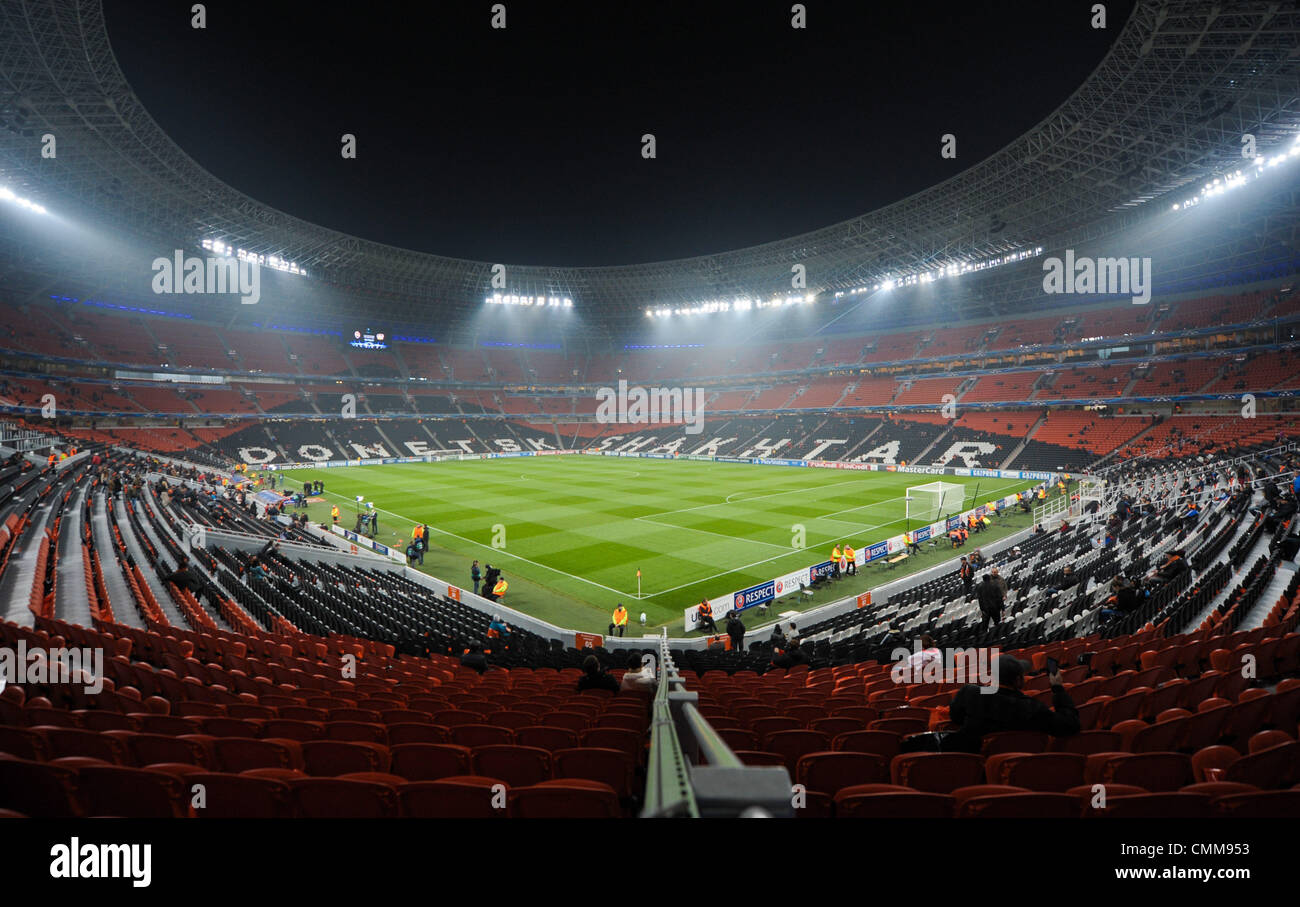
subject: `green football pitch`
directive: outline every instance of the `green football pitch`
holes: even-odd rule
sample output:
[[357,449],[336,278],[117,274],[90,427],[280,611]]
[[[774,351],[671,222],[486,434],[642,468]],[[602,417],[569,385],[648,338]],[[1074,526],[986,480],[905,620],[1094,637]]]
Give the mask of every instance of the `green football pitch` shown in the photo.
[[[311,519],[327,523],[330,505],[338,503],[344,528],[354,528],[358,494],[373,503],[380,516],[376,541],[404,549],[416,521],[431,529],[424,570],[455,585],[468,586],[471,559],[500,567],[510,586],[504,604],[563,627],[604,633],[615,604],[622,601],[631,613],[634,629],[643,611],[648,631],[664,625],[681,634],[683,610],[705,598],[719,596],[828,559],[833,544],[850,542],[858,549],[906,531],[905,488],[936,480],[934,476],[693,461],[584,456],[508,458],[288,471],[290,489],[309,479],[325,481],[327,501],[311,505]],[[780,602],[779,611],[821,604],[904,574],[872,566],[810,600]],[[966,507],[1003,496],[1034,484],[1009,480],[942,477],[943,481],[967,485]],[[972,540],[972,546],[1029,525],[1027,515],[1005,515],[995,529]],[[920,570],[955,554],[945,542],[903,566]]]

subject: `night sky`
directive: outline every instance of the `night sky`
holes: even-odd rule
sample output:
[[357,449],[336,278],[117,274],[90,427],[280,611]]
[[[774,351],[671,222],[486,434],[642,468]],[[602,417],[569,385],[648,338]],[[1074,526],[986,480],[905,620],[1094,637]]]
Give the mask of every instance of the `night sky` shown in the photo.
[[[331,4],[207,2],[207,29],[191,28],[191,1],[104,0],[110,37],[130,84],[165,131],[207,170],[249,196],[287,213],[365,238],[451,256],[518,264],[611,265],[693,256],[776,240],[856,216],[935,184],[995,152],[1053,111],[1097,66],[1121,29],[1132,3],[1107,3],[1108,29],[1090,27],[1092,1],[901,4],[807,1],[807,29],[791,28],[791,2],[506,2],[506,29],[492,29],[492,2]],[[957,160],[940,158],[940,136],[957,135]],[[342,134],[357,135],[357,159],[340,157]],[[641,136],[656,135],[657,159],[641,158]]]

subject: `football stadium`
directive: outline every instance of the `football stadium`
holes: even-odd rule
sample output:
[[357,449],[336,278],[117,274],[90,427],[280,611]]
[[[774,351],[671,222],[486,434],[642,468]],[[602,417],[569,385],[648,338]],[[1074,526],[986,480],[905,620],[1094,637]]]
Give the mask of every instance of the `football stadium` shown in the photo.
[[[418,99],[406,77],[420,44],[394,19],[323,12],[298,30],[238,4],[137,5],[103,0],[14,0],[0,14],[0,814],[59,822],[17,835],[44,879],[108,874],[92,843],[116,833],[91,818],[156,820],[134,839],[218,847],[201,818],[227,818],[279,847],[283,819],[871,818],[889,820],[1048,819],[1091,841],[1137,841],[1126,819],[1158,819],[1168,840],[1286,839],[1267,822],[1300,818],[1300,376],[1300,12],[1293,3],[1179,0],[1023,6],[1024,22],[986,22],[973,10],[931,24],[920,9],[879,11],[871,61],[852,56],[862,9],[707,7],[689,29],[639,3],[594,19],[566,4],[446,5],[439,68]],[[378,35],[394,74],[329,76],[318,52],[327,40],[365,55]],[[917,68],[895,99],[860,99],[876,69]],[[627,73],[627,53],[682,65],[653,85]],[[1244,851],[1218,851],[1192,872],[1251,873]],[[501,68],[452,92],[441,81],[491,57],[503,46]],[[783,120],[784,89],[807,98],[818,127]],[[930,27],[944,64],[913,59],[904,45]],[[923,110],[940,80],[960,81],[964,103]],[[855,97],[895,130],[834,118]],[[389,118],[436,98],[438,123]],[[792,167],[808,174],[799,203],[780,197]],[[1095,850],[1099,880],[1126,865],[1119,855]],[[769,130],[754,148],[738,137],[753,115]],[[994,33],[1025,55],[1012,74]],[[652,105],[672,93],[700,119]]]

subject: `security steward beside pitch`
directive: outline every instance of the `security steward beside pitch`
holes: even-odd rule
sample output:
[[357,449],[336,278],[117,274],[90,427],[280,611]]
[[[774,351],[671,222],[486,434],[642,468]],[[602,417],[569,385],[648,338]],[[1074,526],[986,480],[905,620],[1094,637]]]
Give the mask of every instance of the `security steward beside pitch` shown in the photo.
[[624,636],[628,620],[628,612],[620,601],[612,614],[611,635]]
[[717,628],[716,623],[714,619],[711,606],[707,599],[704,599],[697,608],[697,629],[711,633],[717,633]]

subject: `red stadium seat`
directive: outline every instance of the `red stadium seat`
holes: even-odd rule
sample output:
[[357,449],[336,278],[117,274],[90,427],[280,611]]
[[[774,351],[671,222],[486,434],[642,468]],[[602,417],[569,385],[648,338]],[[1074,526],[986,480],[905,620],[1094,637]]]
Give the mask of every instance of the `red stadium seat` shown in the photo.
[[919,792],[908,788],[885,784],[866,784],[843,788],[834,798],[836,818],[906,818],[939,819],[952,818],[954,811],[954,800],[950,795]]
[[372,781],[340,778],[306,778],[288,782],[297,813],[306,818],[352,818],[371,819],[396,817],[398,813],[398,793],[391,785]]
[[14,810],[33,817],[66,818],[84,815],[77,794],[77,771],[72,768],[0,755],[0,807]]
[[797,782],[804,785],[807,790],[821,792],[833,796],[844,788],[869,783],[887,783],[889,778],[888,762],[883,757],[872,754],[853,752],[823,752],[806,753],[799,759],[794,776]]
[[446,777],[471,774],[471,752],[469,748],[458,745],[413,743],[396,745],[391,748],[391,773],[411,781],[437,780]]
[[583,779],[601,782],[609,786],[620,799],[631,798],[632,790],[634,763],[626,753],[618,750],[595,748],[575,748],[560,750],[553,753],[555,779]]
[[203,805],[194,809],[194,815],[200,818],[285,818],[294,815],[289,785],[281,781],[239,774],[209,773],[188,776],[185,781],[188,790],[197,785],[202,787],[201,801]]
[[1085,756],[1073,753],[1027,753],[1023,754],[1003,754],[989,757],[986,764],[986,774],[988,782],[1019,786],[1035,792],[1065,792],[1084,783]]
[[837,751],[846,751],[870,753],[890,759],[899,754],[902,739],[898,734],[888,731],[862,730],[840,735],[833,739],[831,748]]
[[825,734],[806,730],[786,730],[767,734],[763,743],[764,751],[777,753],[783,756],[785,764],[793,778],[799,759],[808,753],[829,750],[830,740]]
[[567,778],[541,782],[530,786],[513,789],[510,794],[511,815],[518,818],[617,818],[620,814],[618,796],[612,788],[600,782],[573,778]]
[[309,775],[319,777],[333,777],[354,772],[375,771],[388,771],[390,758],[388,747],[370,743],[326,740],[305,742],[301,746],[303,763]]
[[416,723],[401,723],[388,726],[388,741],[390,746],[394,746],[407,743],[446,743],[450,741],[448,729],[437,725]]
[[580,746],[618,749],[626,752],[639,761],[645,750],[645,733],[615,728],[592,728],[579,733]]
[[497,779],[479,776],[452,776],[436,780],[415,782],[404,785],[397,790],[401,816],[414,818],[507,818],[509,806],[509,786]]
[[473,748],[472,763],[476,774],[500,779],[513,788],[537,784],[552,777],[552,761],[550,752],[539,748],[513,745],[487,745]]
[[92,766],[78,770],[77,783],[87,814],[92,817],[105,816],[131,818],[173,818],[185,816],[188,812],[188,786],[177,777],[161,772],[117,766]]
[[1202,794],[1175,792],[1135,794],[1108,797],[1105,809],[1089,811],[1088,815],[1106,818],[1153,818],[1198,819],[1210,817],[1212,813],[1209,798]]
[[958,818],[1029,818],[1066,819],[1079,817],[1080,808],[1076,799],[1063,793],[1032,792],[1028,793],[1011,793],[974,797],[964,801],[958,811]]
[[222,772],[235,773],[254,768],[302,768],[304,757],[297,741],[270,739],[256,739],[232,737],[222,737],[212,741],[213,762],[216,768]]
[[1214,812],[1218,815],[1229,818],[1278,819],[1294,820],[1300,813],[1300,790],[1246,792],[1222,796],[1214,799],[1212,805]]
[[931,793],[948,794],[958,788],[982,783],[984,779],[983,757],[965,753],[923,753],[902,754],[894,757],[891,763],[892,783]]

